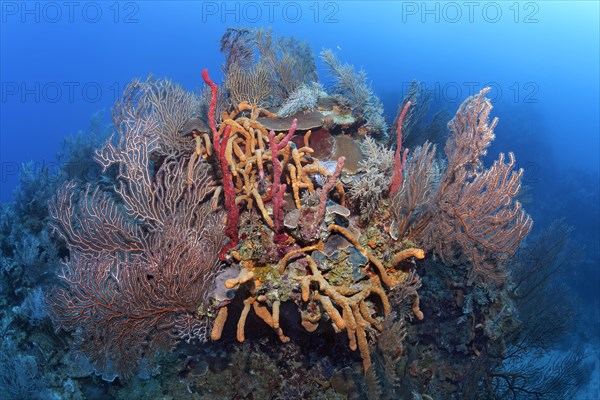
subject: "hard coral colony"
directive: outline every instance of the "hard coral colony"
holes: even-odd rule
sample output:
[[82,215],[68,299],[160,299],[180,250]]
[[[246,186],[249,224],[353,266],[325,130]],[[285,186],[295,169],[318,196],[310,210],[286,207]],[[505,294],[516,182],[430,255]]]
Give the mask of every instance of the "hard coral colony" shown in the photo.
[[[50,206],[54,229],[67,242],[71,255],[61,274],[64,284],[50,296],[54,321],[59,327],[76,332],[82,351],[101,369],[115,365],[122,377],[132,376],[143,357],[150,360],[157,350],[172,348],[179,340],[219,340],[223,335],[232,301],[244,304],[237,322],[236,340],[245,341],[249,313],[254,312],[284,344],[289,341],[281,315],[283,303],[296,304],[301,319],[296,323],[310,333],[323,326],[347,336],[349,349],[360,351],[365,373],[372,366],[371,347],[388,318],[408,303],[404,318],[423,320],[419,296],[420,281],[414,261],[433,253],[448,264],[468,264],[470,283],[502,279],[502,262],[513,254],[533,224],[516,200],[522,171],[513,171],[514,157],[501,155],[489,170],[484,168],[481,159],[494,136],[495,119],[489,123],[490,104],[485,89],[465,101],[450,124],[451,132],[446,145],[447,164],[444,169],[435,157],[435,146],[427,143],[411,151],[402,148],[402,132],[410,101],[405,104],[397,124],[397,147],[391,161],[392,173],[382,177],[381,199],[370,196],[364,177],[381,172],[365,168],[376,163],[368,157],[357,162],[347,159],[337,138],[355,144],[355,150],[366,145],[384,154],[387,150],[366,135],[374,132],[343,97],[322,95],[311,110],[301,110],[289,118],[279,117],[276,109],[268,110],[257,101],[221,106],[220,90],[204,70],[201,75],[211,91],[207,112],[199,116],[197,99],[169,82],[135,82],[129,85],[114,114],[117,143],[110,140],[96,155],[106,171],[116,165],[119,174],[113,192],[78,188],[71,181],[61,188]],[[322,152],[328,159],[317,159],[311,134],[317,131],[335,148]],[[372,215],[361,215],[362,202],[377,201]]]

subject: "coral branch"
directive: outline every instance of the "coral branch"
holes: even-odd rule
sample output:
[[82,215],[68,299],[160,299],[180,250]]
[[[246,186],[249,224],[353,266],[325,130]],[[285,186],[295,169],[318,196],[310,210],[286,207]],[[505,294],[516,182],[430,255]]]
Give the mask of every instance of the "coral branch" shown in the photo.
[[334,173],[331,176],[323,187],[321,192],[320,199],[316,220],[319,225],[323,222],[325,216],[327,203],[327,197],[329,193],[337,184],[343,168],[345,160],[344,156],[338,157],[338,159]]
[[404,250],[403,250],[398,253],[394,255],[390,263],[390,266],[393,267],[402,261],[411,257],[415,257],[422,260],[425,256],[424,250],[417,248],[409,248]]
[[505,163],[504,155],[500,154],[499,158],[490,169],[483,169],[481,158],[494,137],[493,129],[497,123],[497,117],[489,123],[489,115],[493,105],[484,96],[490,88],[486,88],[476,95],[469,98],[462,104],[453,120],[449,123],[452,133],[446,145],[446,151],[448,158],[448,167],[442,177],[436,200],[437,209],[432,215],[432,222],[425,233],[423,240],[440,255],[445,262],[455,264],[467,262],[472,266],[469,277],[471,281],[477,277],[495,280],[502,280],[504,276],[501,263],[514,253],[523,239],[527,236],[532,226],[532,220],[522,209],[520,203],[514,200],[520,189],[523,170],[514,171],[515,160],[513,154],[509,152],[509,162]]
[[[376,276],[371,277],[361,290],[357,291],[344,287],[332,286],[324,277],[319,269],[317,264],[312,257],[306,256],[311,275],[293,278],[301,282],[302,288],[307,288],[313,283],[318,285],[319,291],[313,294],[314,298],[320,301],[324,309],[338,329],[346,329],[348,336],[350,350],[359,349],[362,358],[365,371],[370,367],[371,361],[367,341],[366,331],[371,325],[362,317],[360,309],[371,294],[379,295],[387,314],[390,308],[387,296],[381,285],[380,279]],[[303,291],[302,301],[309,301],[309,295]],[[333,303],[342,309],[342,316],[334,306]]]
[[138,252],[143,250],[146,246],[145,237],[139,225],[128,220],[125,215],[111,197],[97,188],[90,193],[91,189],[90,185],[86,186],[85,191],[81,193],[76,208],[73,202],[77,185],[71,181],[63,185],[49,204],[49,213],[52,220],[51,225],[54,231],[73,248],[83,252],[94,253],[125,251]]
[[207,339],[209,321],[197,313],[198,307],[205,299],[218,265],[217,256],[225,235],[219,234],[220,226],[217,218],[205,216],[199,231],[183,227],[181,218],[168,221],[163,231],[152,236],[144,253],[124,253],[115,256],[107,253],[83,254],[74,248],[72,258],[64,263],[61,278],[66,286],[54,290],[48,299],[55,324],[60,328],[76,331],[81,340],[79,346],[101,371],[107,368],[116,368],[123,379],[132,375],[142,357],[152,358],[157,350],[169,350],[181,339]]
[[228,309],[226,306],[220,308],[218,312],[217,316],[214,322],[210,337],[212,341],[216,341],[221,338],[224,326],[227,319],[228,313]]
[[207,69],[202,70],[202,76],[205,83],[208,84],[211,89],[211,98],[210,105],[208,113],[209,124],[211,131],[213,135],[213,146],[221,145],[220,143],[215,123],[215,117],[217,102],[218,86],[211,80]]
[[228,244],[223,249],[219,257],[223,260],[227,252],[237,246],[239,240],[238,231],[239,211],[235,200],[236,196],[235,190],[226,157],[225,152],[226,144],[228,143],[231,132],[231,126],[227,126],[224,131],[221,138],[215,124],[215,117],[218,89],[217,85],[209,78],[208,70],[202,70],[202,76],[204,80],[211,88],[211,99],[208,118],[210,127],[213,135],[213,145],[220,163],[223,180],[223,184],[225,200],[225,207],[227,211],[227,223],[225,231],[230,240]]
[[422,146],[415,148],[404,169],[406,178],[400,188],[391,198],[390,206],[394,219],[390,232],[394,239],[405,240],[413,240],[419,236],[431,218],[431,211],[429,203],[439,181],[439,166],[435,159],[436,147],[427,142]]
[[285,207],[286,203],[283,199],[285,193],[286,185],[281,183],[281,176],[282,168],[279,159],[279,151],[287,146],[297,127],[297,119],[294,119],[287,135],[278,143],[276,143],[275,136],[275,132],[271,130],[268,137],[271,150],[271,154],[273,167],[273,183],[270,190],[273,203],[273,228],[275,233],[274,242],[277,243],[285,242],[287,239],[287,235],[283,234],[283,219],[284,221],[283,207]]
[[397,133],[397,148],[395,154],[395,163],[393,176],[391,182],[389,191],[391,196],[400,189],[402,185],[404,168],[406,164],[406,160],[408,153],[408,149],[405,149],[402,154],[402,127],[408,108],[412,105],[409,100],[405,105],[398,120]]

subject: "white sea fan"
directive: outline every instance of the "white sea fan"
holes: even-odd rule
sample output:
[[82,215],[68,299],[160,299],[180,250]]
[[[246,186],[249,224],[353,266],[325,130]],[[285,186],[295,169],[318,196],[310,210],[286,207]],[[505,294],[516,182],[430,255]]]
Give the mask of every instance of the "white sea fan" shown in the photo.
[[321,84],[316,82],[312,82],[309,84],[303,84],[293,91],[280,107],[278,114],[281,117],[286,117],[301,111],[311,111],[315,109],[319,98],[325,96],[326,94]]

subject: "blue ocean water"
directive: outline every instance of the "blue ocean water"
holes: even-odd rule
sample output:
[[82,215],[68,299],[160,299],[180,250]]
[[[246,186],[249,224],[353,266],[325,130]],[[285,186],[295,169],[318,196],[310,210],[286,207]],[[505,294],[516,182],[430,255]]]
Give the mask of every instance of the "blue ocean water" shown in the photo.
[[[316,54],[330,47],[341,61],[365,70],[373,91],[382,99],[390,125],[411,81],[417,80],[433,95],[428,118],[443,107],[453,114],[465,99],[490,85],[493,115],[499,117],[496,138],[489,151],[487,162],[492,163],[500,152],[514,152],[519,166],[525,169],[524,182],[532,199],[525,207],[533,219],[536,234],[560,217],[574,228],[572,239],[586,248],[576,269],[560,283],[575,303],[575,310],[587,313],[586,323],[581,318],[573,328],[573,336],[582,336],[580,344],[589,345],[597,364],[594,373],[598,379],[599,342],[589,343],[589,337],[600,336],[600,204],[599,183],[600,165],[600,7],[597,1],[480,1],[469,2],[413,1],[204,1],[32,2],[2,1],[0,28],[0,201],[10,203],[25,162],[33,161],[37,174],[45,168],[58,169],[57,160],[64,138],[87,128],[92,114],[104,109],[104,123],[110,123],[110,109],[129,81],[150,75],[168,78],[197,93],[204,87],[200,72],[206,68],[218,84],[224,79],[220,68],[225,58],[219,50],[221,36],[228,27],[271,27],[275,34],[305,40]],[[327,86],[331,80],[323,63],[317,58],[318,79]]]

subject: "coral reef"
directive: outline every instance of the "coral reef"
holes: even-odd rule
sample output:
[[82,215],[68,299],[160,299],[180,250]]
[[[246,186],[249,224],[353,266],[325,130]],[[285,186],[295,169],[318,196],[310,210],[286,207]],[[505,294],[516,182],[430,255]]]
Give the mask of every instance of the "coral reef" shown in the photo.
[[[473,177],[475,167],[457,177],[466,164],[478,164],[482,150],[490,142],[495,121],[488,127],[489,104],[483,98],[484,92],[465,102],[451,125],[454,133],[447,146],[449,166],[439,187],[432,171],[434,150],[427,144],[415,150],[407,167],[408,149],[402,149],[402,122],[412,102],[406,102],[397,126],[397,147],[388,190],[392,203],[390,237],[375,226],[362,227],[346,204],[342,175],[346,158],[340,155],[332,171],[314,156],[309,141],[314,124],[299,123],[295,117],[285,133],[264,128],[282,119],[256,103],[242,102],[221,115],[219,126],[215,125],[218,89],[206,70],[201,74],[212,92],[208,113],[209,129],[199,120],[194,120],[187,101],[176,101],[178,112],[164,118],[168,96],[157,96],[157,92],[175,93],[175,99],[189,99],[170,83],[134,83],[125,94],[138,100],[120,102],[114,114],[119,142],[108,141],[96,157],[105,169],[114,164],[120,165],[116,191],[121,200],[87,186],[74,202],[75,183],[66,183],[49,206],[55,229],[72,251],[60,277],[68,284],[50,297],[55,324],[70,331],[80,327],[81,348],[101,371],[113,365],[126,378],[142,358],[151,360],[156,350],[172,348],[176,339],[208,339],[207,327],[212,325],[211,340],[220,340],[229,317],[228,304],[234,299],[244,304],[237,321],[237,340],[243,343],[250,310],[272,329],[283,343],[290,341],[280,323],[281,304],[292,300],[300,310],[302,327],[312,333],[322,322],[347,333],[349,349],[360,351],[365,373],[372,365],[369,342],[376,339],[391,311],[388,291],[405,292],[395,298],[407,303],[417,320],[423,319],[414,270],[405,268],[406,260],[425,258],[425,252],[417,246],[422,232],[438,232],[441,226],[454,230],[443,233],[443,242],[462,234],[455,241],[476,240],[484,246],[472,261],[476,272],[485,258],[509,255],[529,230],[530,221],[517,206],[504,211],[518,191],[519,172],[506,180],[512,164],[504,165],[502,157],[491,169]],[[487,219],[490,213],[500,213],[505,223],[489,228],[475,226],[481,238],[455,230],[468,227],[460,213],[456,222],[439,222],[430,214],[438,197],[438,208],[447,203],[445,195],[460,190],[459,205],[469,201],[481,207],[480,215],[469,220]],[[245,233],[240,233],[240,208],[261,217],[246,218]],[[185,137],[173,132],[185,133],[196,146],[184,145],[177,151],[167,151]],[[216,212],[221,207],[227,211],[225,228],[220,229]],[[230,265],[223,272],[229,279],[216,277],[221,270],[215,255]],[[477,197],[484,186],[496,190],[484,201]],[[313,204],[302,204],[300,193],[315,197]],[[151,159],[159,160],[159,168],[152,170]],[[212,286],[213,281],[224,283],[225,288]],[[301,148],[291,138],[301,137]],[[223,232],[230,240],[224,245]],[[236,277],[228,271],[236,267]]]
[[[547,316],[535,310],[549,307],[550,289],[541,277],[558,273],[541,268],[567,253],[557,237],[569,233],[563,228],[544,237],[551,247],[530,246],[513,256],[533,225],[517,200],[523,171],[515,169],[514,155],[501,156],[488,168],[483,161],[498,119],[490,119],[491,105],[485,90],[465,100],[450,123],[444,161],[431,141],[406,146],[429,107],[428,95],[413,83],[390,133],[382,114],[381,104],[366,82],[366,74],[340,62],[330,50],[321,54],[336,82],[331,89],[317,83],[313,57],[305,44],[263,30],[229,29],[222,39],[225,81],[219,86],[202,70],[205,89],[200,97],[167,80],[133,81],[113,108],[113,134],[92,157],[89,143],[71,142],[82,150],[64,158],[66,165],[94,157],[98,164],[88,175],[60,173],[62,185],[49,186],[25,175],[19,199],[31,195],[32,216],[24,228],[16,223],[25,203],[3,213],[10,217],[0,225],[3,275],[17,278],[20,290],[1,284],[13,309],[1,315],[0,334],[9,338],[1,347],[0,385],[18,397],[51,390],[65,398],[263,398],[267,399],[324,398],[474,399],[521,393],[528,388],[555,395],[552,377],[533,369],[529,380],[542,376],[547,386],[522,383],[518,375],[529,365],[515,362],[527,341],[534,354],[542,354],[553,338]],[[38,269],[36,260],[57,264],[58,255],[66,257],[45,300],[37,277],[25,278],[24,268]],[[585,374],[573,366],[584,358],[578,353],[554,362],[566,377],[560,384],[575,387]],[[556,319],[554,327],[558,333],[566,322]],[[53,332],[46,310],[55,328],[71,335]],[[16,378],[10,368],[24,372]],[[393,147],[381,142],[390,137]]]

